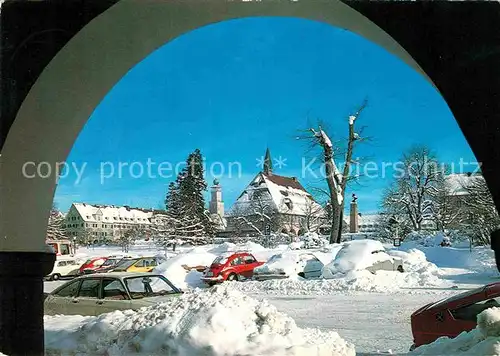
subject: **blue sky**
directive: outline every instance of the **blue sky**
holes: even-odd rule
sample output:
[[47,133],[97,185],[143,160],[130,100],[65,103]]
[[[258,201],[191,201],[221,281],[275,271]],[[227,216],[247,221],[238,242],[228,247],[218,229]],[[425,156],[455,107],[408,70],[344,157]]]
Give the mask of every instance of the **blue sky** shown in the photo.
[[[316,125],[320,119],[334,141],[344,138],[347,131],[347,117],[367,98],[369,104],[357,123],[373,140],[357,148],[357,157],[367,157],[376,163],[397,161],[403,151],[414,144],[425,144],[433,148],[443,162],[476,161],[443,98],[426,80],[401,61],[376,45],[350,32],[317,22],[292,18],[248,18],[213,24],[188,33],[161,47],[130,70],[107,95],[96,109],[76,141],[67,161],[84,170],[80,182],[73,168],[60,181],[55,194],[55,203],[65,212],[73,202],[82,202],[159,208],[163,203],[168,183],[176,177],[164,169],[162,178],[158,173],[158,164],[164,161],[163,167],[185,161],[188,154],[198,147],[206,158],[207,165],[220,179],[227,210],[248,182],[259,170],[256,159],[262,156],[268,146],[274,159],[281,157],[284,164],[281,168],[275,167],[275,174],[297,176],[307,189],[322,186],[321,176],[302,175],[303,159],[307,162],[315,156],[305,141],[296,139],[300,131]],[[377,212],[382,190],[390,181],[390,175],[385,178],[363,178],[348,191],[357,193],[360,212]],[[152,173],[140,176],[140,165],[146,172],[149,159]],[[234,164],[229,178],[229,162]],[[213,177],[208,173],[207,179],[210,183]]]

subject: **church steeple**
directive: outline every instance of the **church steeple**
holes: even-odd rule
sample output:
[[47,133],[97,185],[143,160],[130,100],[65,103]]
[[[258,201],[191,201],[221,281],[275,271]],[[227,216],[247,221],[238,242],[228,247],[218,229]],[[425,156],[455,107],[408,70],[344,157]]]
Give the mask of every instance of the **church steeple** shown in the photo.
[[266,152],[263,165],[263,173],[267,175],[271,175],[272,173],[272,161],[269,148],[268,149],[267,147]]

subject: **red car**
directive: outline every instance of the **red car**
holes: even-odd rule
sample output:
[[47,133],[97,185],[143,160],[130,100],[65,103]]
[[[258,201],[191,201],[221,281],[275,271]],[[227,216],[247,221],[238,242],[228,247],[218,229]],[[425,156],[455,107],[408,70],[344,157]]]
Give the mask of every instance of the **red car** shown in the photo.
[[229,255],[222,255],[216,258],[208,268],[203,273],[202,281],[210,285],[213,285],[227,280],[231,281],[234,280],[236,281],[251,278],[253,275],[253,269],[265,263],[257,261],[255,257],[251,254],[246,252],[240,252]]
[[479,288],[468,291],[434,303],[428,304],[414,312],[411,316],[411,324],[414,343],[410,349],[410,351],[421,345],[428,344],[443,336],[453,338],[465,331],[469,331],[475,328],[477,324],[477,315],[488,308],[495,307],[500,307],[500,282],[496,282]]
[[84,274],[92,272],[99,268],[107,261],[108,257],[94,257],[87,260],[80,266],[79,270],[79,274]]

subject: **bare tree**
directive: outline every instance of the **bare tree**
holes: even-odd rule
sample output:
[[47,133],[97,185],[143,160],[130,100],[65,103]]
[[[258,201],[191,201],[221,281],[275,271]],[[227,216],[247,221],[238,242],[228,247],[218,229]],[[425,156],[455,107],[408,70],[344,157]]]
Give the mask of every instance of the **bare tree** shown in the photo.
[[123,252],[128,253],[131,245],[133,245],[136,240],[141,237],[145,236],[145,231],[143,226],[133,225],[126,228],[127,229],[120,230],[118,241],[121,247]]
[[322,223],[325,219],[324,215],[324,211],[322,207],[311,198],[313,197],[308,197],[303,210],[304,214],[304,222],[303,226],[306,231],[316,232],[320,227]]
[[450,229],[457,229],[466,214],[464,206],[461,202],[463,200],[461,195],[457,195],[453,194],[450,185],[446,179],[439,178],[436,183],[436,190],[434,194],[431,194],[432,203],[431,212],[431,219],[435,222],[437,230],[444,232]]
[[401,159],[402,167],[397,169],[399,172],[392,184],[385,192],[382,203],[385,212],[398,216],[402,219],[408,219],[414,231],[420,231],[422,227],[422,222],[427,218],[431,218],[433,212],[432,208],[433,200],[438,191],[438,185],[441,180],[444,179],[442,170],[435,155],[425,146],[415,146],[402,155]]
[[331,222],[330,243],[340,243],[341,240],[342,220],[344,205],[345,190],[349,181],[354,178],[351,174],[351,166],[353,162],[353,155],[356,141],[361,139],[361,135],[355,131],[355,123],[366,106],[367,102],[365,101],[355,114],[349,116],[348,127],[347,148],[344,155],[344,165],[342,169],[339,169],[334,159],[335,149],[330,138],[320,125],[317,129],[311,128],[310,131],[313,135],[314,142],[322,148],[322,158],[325,165],[326,181],[328,188],[328,194],[332,217]]
[[86,229],[83,229],[78,233],[76,243],[82,246],[87,246],[93,242],[93,237],[90,231]]
[[462,185],[463,189],[468,193],[460,196],[460,203],[466,212],[461,225],[461,231],[467,235],[470,241],[471,247],[473,244],[480,245],[490,244],[490,236],[491,232],[499,228],[500,224],[500,218],[495,206],[492,196],[483,177],[479,175],[470,179]]

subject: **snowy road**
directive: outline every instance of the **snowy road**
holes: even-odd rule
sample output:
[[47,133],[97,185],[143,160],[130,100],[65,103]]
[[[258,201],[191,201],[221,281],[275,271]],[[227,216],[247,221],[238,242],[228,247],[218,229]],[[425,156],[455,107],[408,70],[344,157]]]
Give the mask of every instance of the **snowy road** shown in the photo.
[[350,295],[340,294],[336,295],[312,297],[304,296],[290,297],[292,296],[281,297],[261,295],[254,295],[255,297],[267,299],[281,311],[294,318],[299,327],[313,327],[337,331],[342,338],[355,344],[358,355],[370,355],[390,352],[400,354],[406,354],[412,343],[410,320],[411,313],[419,307],[431,302],[448,296],[457,292],[446,291],[441,293],[431,294],[417,294],[413,295],[401,294],[386,295],[370,293],[358,293]]

